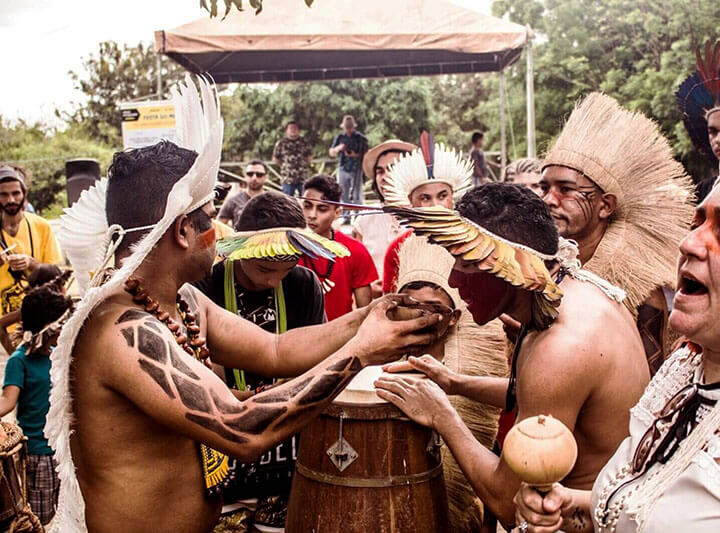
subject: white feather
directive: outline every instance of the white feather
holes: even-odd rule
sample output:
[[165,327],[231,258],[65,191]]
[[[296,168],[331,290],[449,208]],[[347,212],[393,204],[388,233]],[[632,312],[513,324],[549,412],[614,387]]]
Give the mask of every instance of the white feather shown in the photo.
[[103,248],[108,227],[105,211],[105,201],[107,189],[107,178],[102,178],[91,188],[83,191],[77,202],[72,207],[64,209],[64,214],[60,217],[56,236],[59,243],[72,265],[82,293],[86,292],[90,279],[90,274],[102,263],[105,252]]
[[[59,503],[55,518],[48,527],[49,533],[87,533],[84,516],[84,501],[76,475],[70,447],[71,428],[73,421],[72,399],[70,395],[70,369],[75,340],[93,309],[112,294],[122,290],[123,283],[140,265],[177,217],[190,212],[210,200],[212,196],[221,154],[223,128],[217,95],[214,86],[201,77],[197,80],[202,96],[202,106],[198,90],[189,75],[185,83],[173,91],[179,137],[181,146],[197,151],[199,155],[189,171],[171,190],[163,217],[138,244],[131,255],[104,286],[90,288],[78,305],[74,314],[62,330],[57,347],[52,353],[50,408],[44,432],[55,452],[61,484]],[[83,268],[93,265],[89,272],[103,261],[89,246],[100,244],[100,233],[104,242],[108,224],[105,215],[105,198],[107,190],[106,184],[96,186],[94,192],[88,191],[83,199],[66,212],[65,227],[66,242],[78,239],[76,243],[70,242],[75,263]],[[83,248],[88,257],[78,255]],[[142,202],[142,196],[138,195],[138,201]]]
[[409,197],[416,188],[431,182],[447,183],[452,189],[454,197],[459,197],[471,187],[472,164],[453,149],[440,143],[436,145],[434,152],[433,178],[429,177],[427,167],[421,149],[416,150],[399,158],[389,169],[385,187],[385,200],[388,205],[410,205]]

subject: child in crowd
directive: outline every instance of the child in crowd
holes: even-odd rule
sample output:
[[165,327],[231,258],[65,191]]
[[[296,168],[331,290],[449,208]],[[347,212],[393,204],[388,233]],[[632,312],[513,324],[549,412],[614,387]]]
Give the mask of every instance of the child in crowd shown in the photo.
[[72,300],[62,292],[63,282],[59,279],[31,289],[24,299],[21,307],[22,341],[7,362],[2,395],[0,399],[0,417],[8,414],[17,406],[17,421],[28,441],[27,484],[27,495],[31,508],[43,525],[49,523],[54,516],[59,494],[59,480],[53,453],[43,432],[49,407],[50,377],[50,352],[55,345],[62,326],[72,312]]
[[371,283],[378,279],[377,271],[368,250],[361,242],[333,229],[333,223],[342,214],[342,209],[327,203],[323,200],[339,202],[342,194],[342,187],[330,176],[321,174],[313,177],[305,183],[304,199],[302,204],[304,216],[310,229],[321,236],[334,240],[343,245],[350,251],[350,256],[336,259],[334,263],[321,258],[313,259],[304,254],[300,259],[299,264],[314,271],[322,284],[325,294],[325,309],[328,320],[332,320],[353,310],[353,300],[357,308],[368,305],[372,299]]

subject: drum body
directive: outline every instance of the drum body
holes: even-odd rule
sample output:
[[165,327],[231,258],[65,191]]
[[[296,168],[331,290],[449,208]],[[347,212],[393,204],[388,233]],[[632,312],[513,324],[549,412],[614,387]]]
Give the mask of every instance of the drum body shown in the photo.
[[2,473],[0,480],[0,531],[7,531],[12,523],[25,506],[24,492],[25,482],[25,473],[27,454],[26,439],[18,425],[2,422],[3,441],[0,445],[0,466]]
[[288,533],[330,532],[357,533],[373,532],[418,533],[448,531],[448,508],[440,455],[440,442],[435,433],[410,421],[396,407],[380,400],[372,393],[373,399],[364,403],[361,398],[342,395],[302,432],[290,499],[286,527]]

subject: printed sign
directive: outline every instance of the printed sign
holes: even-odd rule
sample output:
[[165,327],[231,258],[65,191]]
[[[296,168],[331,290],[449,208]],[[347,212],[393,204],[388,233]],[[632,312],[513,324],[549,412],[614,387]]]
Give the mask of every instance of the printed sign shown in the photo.
[[137,148],[157,143],[162,139],[176,141],[175,109],[172,101],[152,101],[150,102],[139,102],[123,103],[119,104],[122,121],[122,135],[124,148]]

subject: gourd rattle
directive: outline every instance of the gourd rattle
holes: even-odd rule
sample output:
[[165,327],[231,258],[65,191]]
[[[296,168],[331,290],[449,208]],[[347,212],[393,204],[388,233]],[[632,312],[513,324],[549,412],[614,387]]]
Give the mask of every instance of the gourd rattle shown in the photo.
[[565,478],[573,468],[577,457],[577,445],[573,434],[562,422],[549,415],[538,415],[524,420],[515,425],[508,433],[504,442],[502,458],[514,473],[523,481],[542,493],[550,492],[553,484]]

